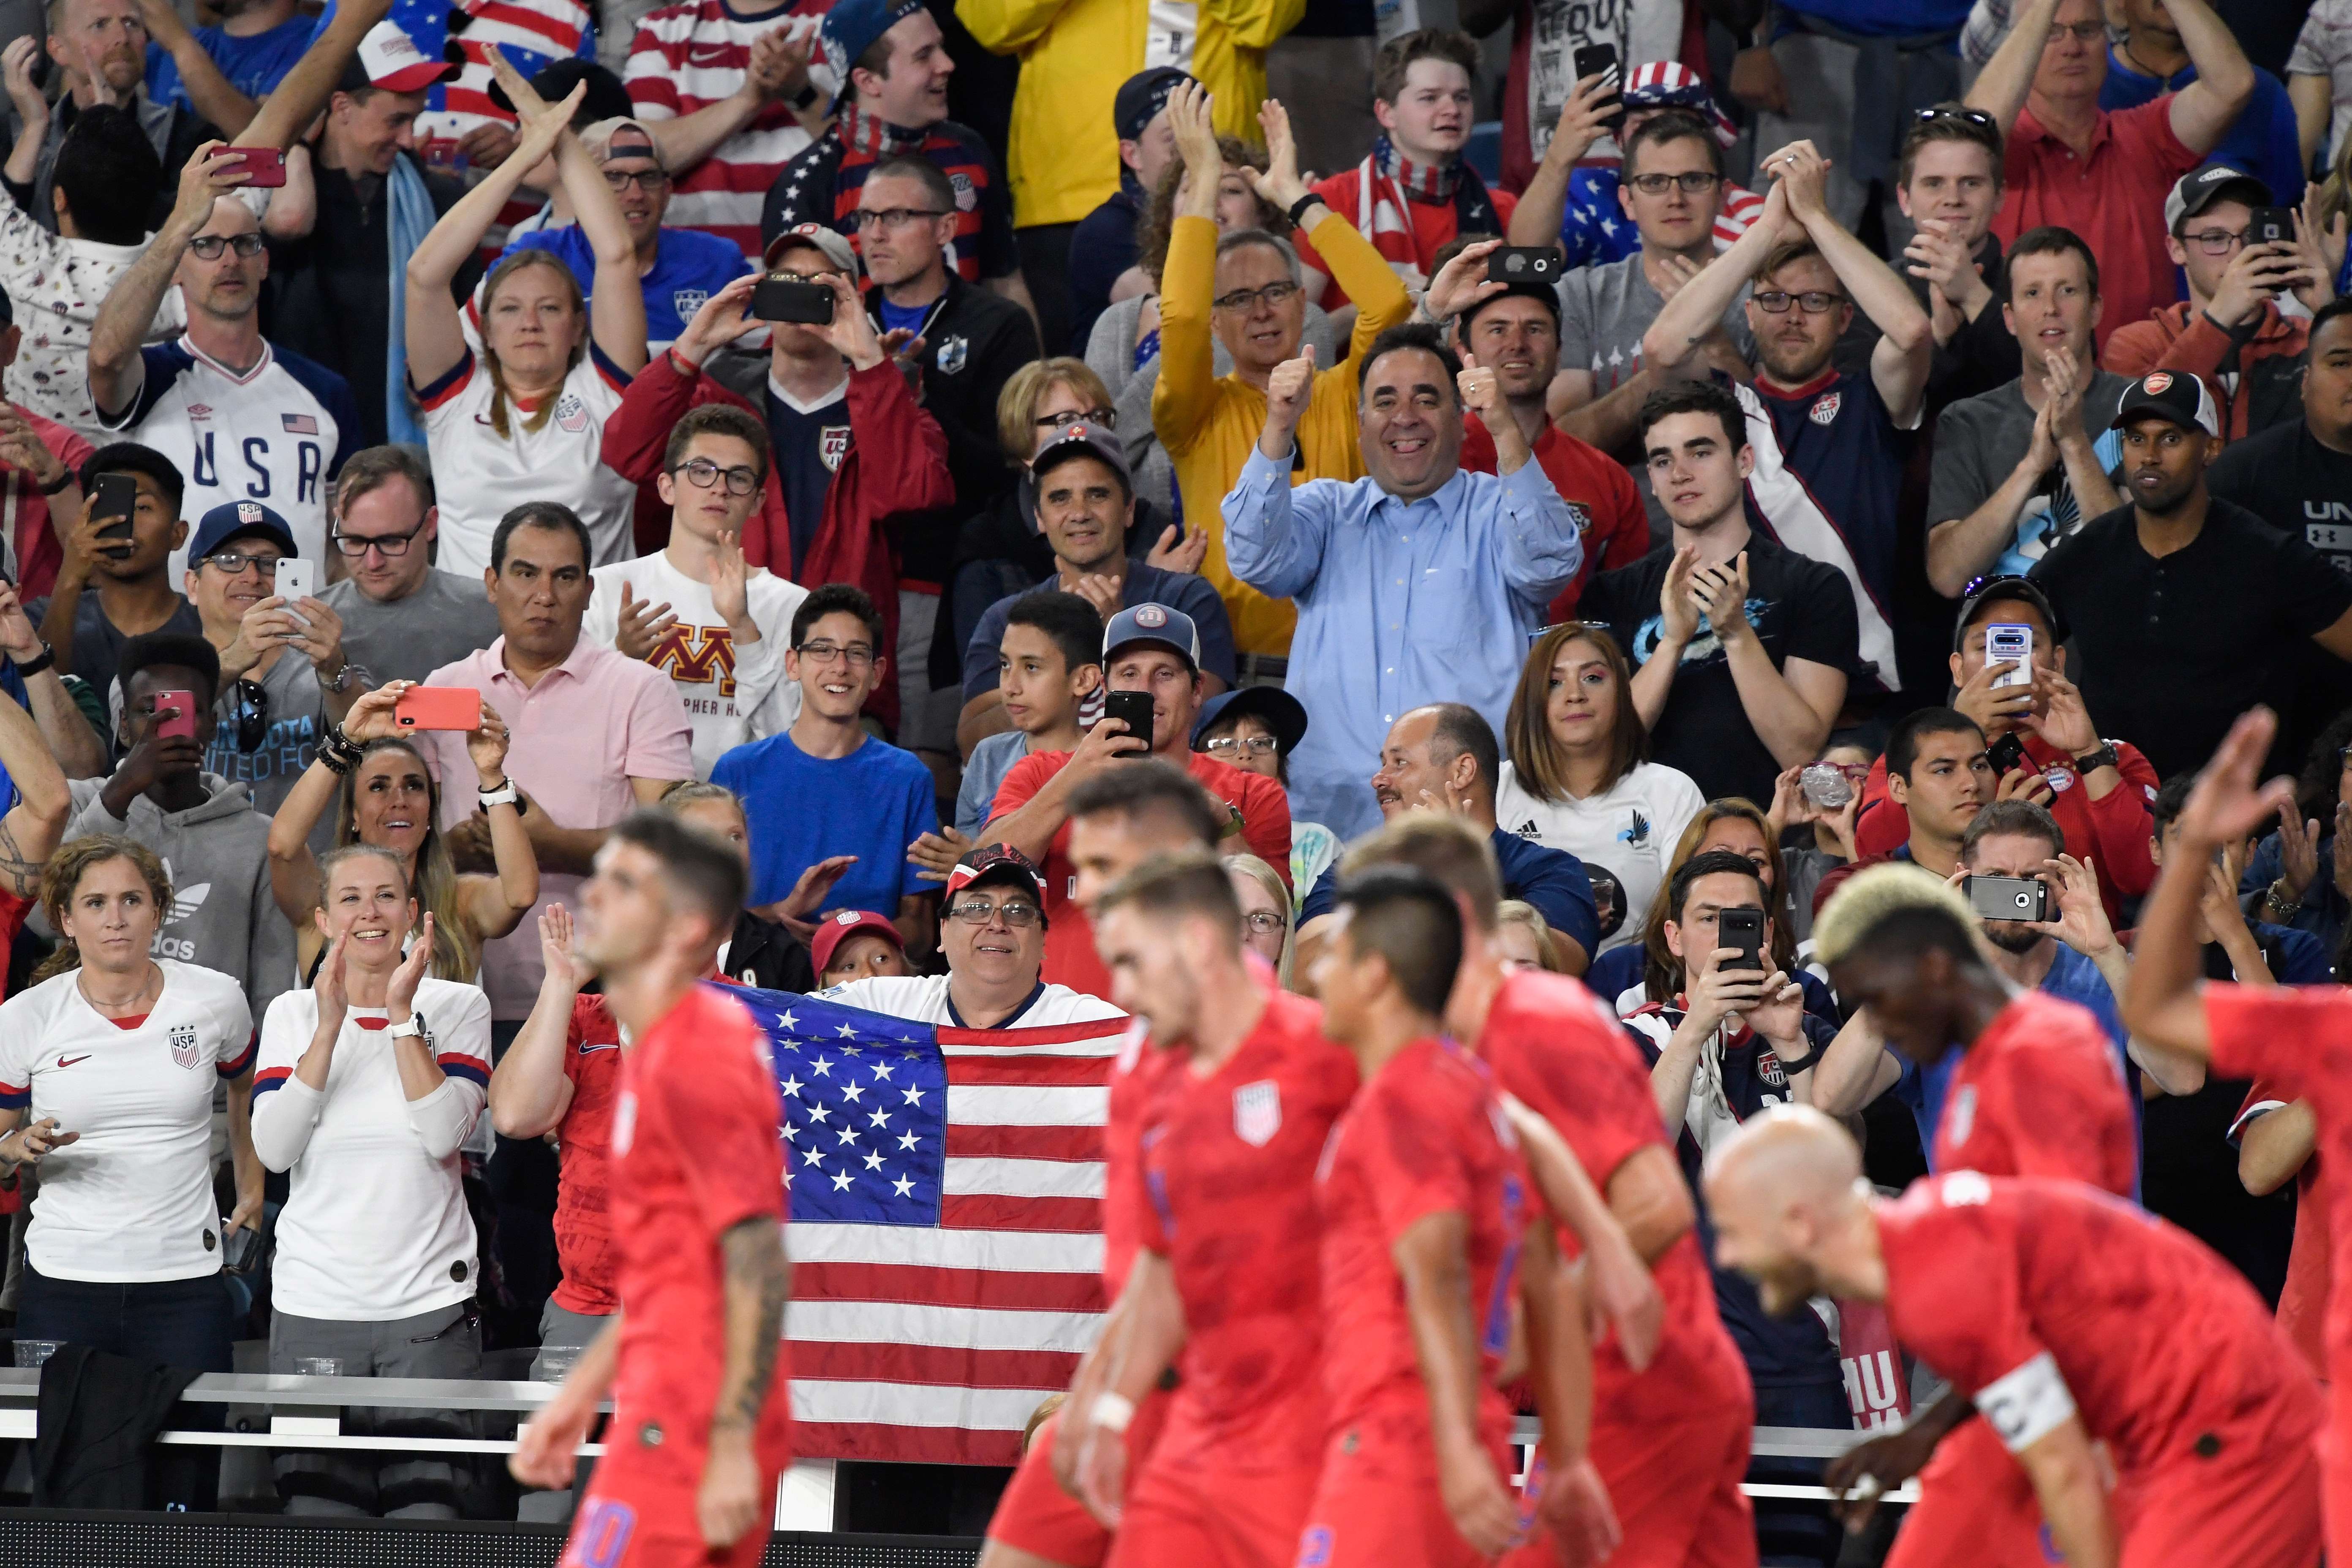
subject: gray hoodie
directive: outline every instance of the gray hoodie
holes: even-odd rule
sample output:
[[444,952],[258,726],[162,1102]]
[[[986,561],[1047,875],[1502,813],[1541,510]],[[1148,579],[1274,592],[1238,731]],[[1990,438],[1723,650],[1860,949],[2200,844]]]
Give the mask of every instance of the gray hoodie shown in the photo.
[[66,841],[106,833],[124,836],[151,848],[163,859],[173,885],[174,907],[154,942],[153,954],[220,971],[242,982],[255,1018],[264,1016],[271,1001],[297,984],[295,933],[276,907],[270,889],[267,841],[270,820],[253,809],[247,787],[205,772],[199,777],[208,798],[185,811],[166,813],[143,795],[132,799],[127,821],[110,816],[101,799],[102,779],[71,781],[73,813],[65,833]]

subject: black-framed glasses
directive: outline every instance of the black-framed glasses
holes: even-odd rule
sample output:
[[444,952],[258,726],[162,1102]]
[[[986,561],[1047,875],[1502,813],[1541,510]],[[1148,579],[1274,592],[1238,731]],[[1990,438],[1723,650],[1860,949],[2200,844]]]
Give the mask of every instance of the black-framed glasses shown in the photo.
[[276,563],[285,557],[280,553],[251,553],[235,551],[224,551],[204,557],[205,563],[215,567],[226,576],[236,577],[252,567],[266,574],[273,572]]
[[971,898],[952,905],[946,911],[950,917],[968,925],[983,926],[999,918],[1009,929],[1024,930],[1036,925],[1043,916],[1037,905],[1025,900],[1009,899],[1000,903],[979,898]]
[[689,482],[701,489],[711,489],[723,478],[727,493],[739,497],[751,494],[761,482],[761,475],[749,466],[736,466],[723,468],[708,458],[696,458],[671,470],[675,474],[683,474]]
[[1911,112],[1915,123],[1927,124],[1941,120],[1958,120],[1988,130],[1999,131],[1998,121],[1988,111],[1962,105],[1937,105],[1916,109]]
[[1800,307],[1804,314],[1811,316],[1823,315],[1848,302],[1845,295],[1816,290],[1793,293],[1779,290],[1755,292],[1750,297],[1759,309],[1772,315],[1787,314],[1792,305]]
[[1300,285],[1295,281],[1278,280],[1255,289],[1237,289],[1214,298],[1212,302],[1214,309],[1228,311],[1245,312],[1253,310],[1262,303],[1267,306],[1278,306],[1300,291]]
[[913,222],[930,220],[950,215],[939,210],[895,207],[884,209],[858,209],[852,215],[856,227],[861,231],[876,227],[898,227]]
[[263,248],[263,237],[257,232],[232,237],[201,236],[188,241],[188,248],[200,258],[208,261],[216,259],[221,256],[224,247],[233,247],[236,255],[241,258],[252,258]]
[[670,176],[666,171],[656,168],[639,171],[617,171],[607,168],[602,172],[604,183],[616,193],[625,191],[632,182],[647,194],[657,194],[670,184]]
[[828,641],[814,641],[803,644],[794,650],[801,658],[828,665],[837,659],[844,660],[852,669],[870,667],[876,657],[875,649],[865,644],[836,645]]
[[232,685],[226,696],[229,720],[235,725],[236,748],[240,753],[250,753],[259,750],[267,737],[269,725],[269,700],[268,691],[257,681],[240,679]]
[[1688,172],[1680,174],[1652,173],[1630,176],[1624,181],[1642,194],[1654,196],[1662,195],[1677,187],[1686,195],[1699,196],[1714,189],[1724,177],[1710,172]]
[[1097,407],[1069,414],[1042,414],[1034,417],[1033,426],[1039,429],[1054,429],[1074,422],[1090,422],[1115,429],[1117,415],[1115,409]]
[[338,531],[331,538],[339,552],[347,558],[356,559],[363,556],[370,548],[375,548],[389,559],[405,555],[411,544],[424,530],[421,522],[417,527],[404,532],[374,536],[356,536]]

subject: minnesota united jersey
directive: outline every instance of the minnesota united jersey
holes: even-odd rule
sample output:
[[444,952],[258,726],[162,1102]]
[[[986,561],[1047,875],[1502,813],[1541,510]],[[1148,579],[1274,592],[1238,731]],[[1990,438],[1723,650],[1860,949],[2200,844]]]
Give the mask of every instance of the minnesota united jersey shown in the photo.
[[[320,561],[325,553],[327,487],[351,448],[360,420],[343,377],[310,361],[264,345],[260,362],[241,375],[206,355],[184,335],[172,343],[142,349],[142,378],[131,406],[110,416],[100,410],[100,423],[164,454],[179,468],[186,485],[181,515],[194,520],[217,504],[246,500],[265,502],[289,523],[301,557]],[[186,563],[184,549],[174,552],[169,566],[175,587]]]

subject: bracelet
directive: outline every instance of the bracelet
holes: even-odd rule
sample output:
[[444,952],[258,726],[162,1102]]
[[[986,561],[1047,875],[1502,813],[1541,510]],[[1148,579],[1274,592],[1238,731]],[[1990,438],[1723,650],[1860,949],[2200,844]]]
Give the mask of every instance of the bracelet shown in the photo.
[[361,757],[361,747],[348,736],[341,724],[338,723],[331,726],[320,739],[316,759],[340,776],[348,775]]
[[67,468],[56,480],[39,487],[39,493],[44,496],[54,496],[77,482],[78,476],[72,468]]
[[2285,878],[2282,877],[2273,882],[2266,891],[2264,901],[2271,908],[2290,918],[2300,912],[2302,900],[2298,898],[2290,898],[2284,892]]
[[1089,1413],[1092,1425],[1122,1435],[1129,1429],[1137,1409],[1135,1402],[1115,1392],[1106,1390],[1097,1394]]
[[11,664],[20,677],[30,677],[51,669],[55,663],[55,652],[51,646],[43,641],[41,647],[41,652],[32,659],[21,661],[11,659]]
[[1286,216],[1293,229],[1304,229],[1304,215],[1314,205],[1323,204],[1324,198],[1317,192],[1311,190],[1289,206]]

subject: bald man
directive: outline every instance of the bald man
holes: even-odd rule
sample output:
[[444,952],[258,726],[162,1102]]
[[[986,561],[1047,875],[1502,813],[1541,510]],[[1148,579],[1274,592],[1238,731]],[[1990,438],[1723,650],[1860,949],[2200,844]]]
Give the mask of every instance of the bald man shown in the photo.
[[[2320,1554],[2319,1396],[2307,1371],[2249,1285],[2194,1238],[2123,1202],[2076,1183],[1957,1172],[1925,1180],[1896,1202],[1874,1201],[1861,1175],[1860,1150],[1840,1125],[1811,1107],[1782,1107],[1750,1121],[1709,1158],[1705,1183],[1720,1264],[1751,1276],[1769,1311],[1789,1312],[1816,1294],[1884,1304],[1895,1336],[1967,1394],[2033,1483],[2055,1545],[2072,1568],[2308,1568]],[[2105,1442],[2117,1479],[2110,1499],[2093,1443]]]

